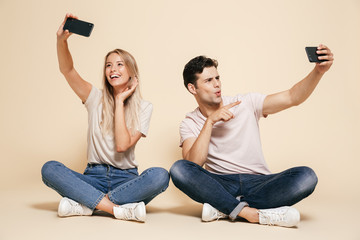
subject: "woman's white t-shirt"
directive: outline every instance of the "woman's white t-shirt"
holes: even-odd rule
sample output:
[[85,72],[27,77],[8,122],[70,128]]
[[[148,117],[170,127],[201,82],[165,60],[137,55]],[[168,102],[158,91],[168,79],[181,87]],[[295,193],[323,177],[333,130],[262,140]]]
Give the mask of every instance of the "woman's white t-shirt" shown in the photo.
[[[107,164],[122,169],[134,168],[138,166],[134,155],[135,145],[123,153],[119,153],[116,151],[114,135],[107,135],[103,136],[100,126],[102,119],[102,108],[103,110],[102,100],[103,92],[92,85],[92,89],[85,103],[85,106],[88,112],[88,128],[87,139],[88,145],[87,154],[88,162],[98,164]],[[139,117],[140,127],[139,132],[146,136],[148,132],[150,119],[152,114],[153,107],[151,103],[142,99]]]

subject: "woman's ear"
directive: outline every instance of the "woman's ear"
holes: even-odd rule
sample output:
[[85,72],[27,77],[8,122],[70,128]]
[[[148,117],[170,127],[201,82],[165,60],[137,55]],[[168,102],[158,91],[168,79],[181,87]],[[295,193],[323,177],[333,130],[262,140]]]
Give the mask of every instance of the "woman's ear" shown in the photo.
[[195,84],[188,83],[187,87],[190,93],[192,93],[194,96],[196,94],[196,90],[194,89],[196,89],[194,85]]

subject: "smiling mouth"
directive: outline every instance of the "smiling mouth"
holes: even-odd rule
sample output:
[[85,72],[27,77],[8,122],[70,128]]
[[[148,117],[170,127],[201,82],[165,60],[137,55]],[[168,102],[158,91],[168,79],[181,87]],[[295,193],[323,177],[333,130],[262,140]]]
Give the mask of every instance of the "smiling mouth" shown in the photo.
[[117,75],[111,75],[110,78],[111,79],[119,78],[121,76]]

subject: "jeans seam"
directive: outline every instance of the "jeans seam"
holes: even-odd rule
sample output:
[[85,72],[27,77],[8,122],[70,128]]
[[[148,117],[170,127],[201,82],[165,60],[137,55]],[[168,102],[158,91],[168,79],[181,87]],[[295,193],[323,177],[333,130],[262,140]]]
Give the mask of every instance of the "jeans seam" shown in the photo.
[[[260,185],[257,187],[256,191],[255,191],[248,195],[249,196],[250,196],[257,193],[258,191],[271,182],[278,179],[280,177],[284,175],[282,174],[274,174],[277,175],[273,178],[270,178],[270,179],[264,182]],[[288,173],[286,173],[286,174],[290,174]],[[291,174],[291,171],[290,173]]]
[[[49,180],[42,176],[42,179],[45,184],[46,185],[57,192],[63,197],[68,197],[67,194],[65,194],[57,188],[52,185]],[[100,191],[90,184],[84,181],[83,180],[84,184],[88,185],[92,187],[98,191],[100,192],[100,196],[97,199],[95,203],[90,206],[86,206],[93,210],[95,209],[95,208],[105,195],[105,194]],[[73,175],[73,173],[71,172],[69,173]],[[84,203],[80,202],[78,202],[82,204]],[[73,199],[72,199],[72,200],[76,201]]]
[[[113,194],[119,192],[120,192],[125,189],[132,185],[144,177],[150,172],[152,171],[152,169],[148,169],[145,173],[140,175],[140,176],[135,179],[129,180],[129,181],[125,183],[124,182],[125,186],[123,186],[115,191],[114,191],[115,189],[108,193],[108,196],[111,202],[115,203],[114,199],[112,197]],[[128,183],[129,182],[131,183]]]

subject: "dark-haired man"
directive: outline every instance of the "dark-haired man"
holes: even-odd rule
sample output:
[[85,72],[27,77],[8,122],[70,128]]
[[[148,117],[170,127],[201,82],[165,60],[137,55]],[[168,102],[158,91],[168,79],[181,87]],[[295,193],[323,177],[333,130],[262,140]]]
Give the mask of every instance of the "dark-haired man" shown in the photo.
[[203,56],[196,57],[187,63],[183,72],[184,83],[189,92],[194,96],[199,106],[194,111],[187,114],[180,127],[182,153],[184,159],[175,162],[170,171],[171,177],[176,187],[182,191],[194,200],[203,204],[202,221],[210,221],[227,217],[234,220],[238,217],[244,218],[250,222],[271,225],[290,227],[296,226],[301,218],[299,212],[291,206],[310,195],[314,190],[317,183],[317,177],[313,170],[308,167],[296,167],[274,174],[270,172],[264,159],[261,147],[258,123],[259,119],[300,104],[309,97],[324,74],[332,65],[334,59],[331,50],[322,44],[318,46],[317,54],[324,55],[318,58],[325,61],[316,64],[313,70],[302,80],[296,84],[289,90],[269,95],[253,93],[231,97],[222,96],[220,77],[217,70],[217,61]]

